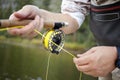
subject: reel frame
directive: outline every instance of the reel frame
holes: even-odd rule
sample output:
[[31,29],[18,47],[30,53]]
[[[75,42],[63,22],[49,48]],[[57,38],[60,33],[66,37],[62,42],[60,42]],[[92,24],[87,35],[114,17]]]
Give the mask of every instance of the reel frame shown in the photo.
[[62,49],[64,45],[64,39],[65,35],[62,30],[60,30],[58,29],[64,26],[68,26],[69,24],[66,22],[56,22],[55,21],[54,26],[51,30],[50,28],[46,33],[44,33],[43,37],[42,41],[43,39],[43,44],[46,49],[47,49],[52,53],[59,54]]
[[44,36],[42,40],[43,40],[43,44],[46,49],[47,49],[52,53],[54,53],[59,54],[62,49],[64,45],[64,36],[65,36],[63,32],[61,30],[57,29],[54,30],[53,28],[52,30],[50,30],[45,33],[44,32]]

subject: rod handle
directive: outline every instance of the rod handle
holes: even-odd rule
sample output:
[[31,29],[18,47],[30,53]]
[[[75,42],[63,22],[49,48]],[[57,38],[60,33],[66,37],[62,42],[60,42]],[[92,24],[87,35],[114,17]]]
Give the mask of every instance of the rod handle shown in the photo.
[[[4,20],[0,20],[0,28],[7,28],[17,26],[24,26],[30,23],[32,20],[22,20],[20,21],[14,20],[2,19]],[[47,28],[53,28],[54,27],[54,23],[52,22],[44,22],[44,27]]]

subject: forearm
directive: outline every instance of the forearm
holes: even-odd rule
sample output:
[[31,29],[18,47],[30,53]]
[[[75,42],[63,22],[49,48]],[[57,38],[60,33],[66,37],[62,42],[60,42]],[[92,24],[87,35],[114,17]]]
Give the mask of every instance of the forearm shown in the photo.
[[65,34],[69,34],[75,32],[79,27],[79,26],[76,20],[69,15],[60,13],[54,13],[41,9],[39,11],[39,15],[47,22],[67,22],[69,25],[66,27],[61,28],[61,31],[62,29]]

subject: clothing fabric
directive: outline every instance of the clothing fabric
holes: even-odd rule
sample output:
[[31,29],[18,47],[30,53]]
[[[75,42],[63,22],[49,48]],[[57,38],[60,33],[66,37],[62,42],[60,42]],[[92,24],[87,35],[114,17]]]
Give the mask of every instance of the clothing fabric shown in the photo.
[[90,0],[92,1],[88,0],[62,0],[61,11],[63,14],[68,14],[77,20],[77,21],[80,27],[81,25],[85,19],[85,17],[88,13],[90,5],[90,3],[93,5],[97,6],[101,6],[115,3],[119,1],[120,1],[120,0]]
[[[103,77],[99,77],[98,80],[113,80],[112,77],[112,73],[109,73],[107,76]],[[116,78],[116,80],[117,80],[117,79]]]
[[99,45],[106,46],[120,46],[120,0],[119,2],[115,2],[117,3],[101,6],[97,6],[91,5],[90,16],[90,28],[96,40],[99,44]]
[[117,68],[115,69],[110,73],[106,76],[104,77],[99,77],[98,80],[120,80],[120,69]]
[[[120,10],[115,11],[118,13],[116,15],[116,12],[114,16],[113,14],[114,14],[114,9],[112,14],[108,15],[107,15],[104,13],[110,14],[106,12],[102,13],[103,14],[102,16],[100,11],[100,13],[100,16],[99,13],[98,14],[99,11],[100,10],[96,9],[98,6],[98,8],[103,6],[115,4],[115,3],[120,2],[120,0],[62,0],[61,11],[64,14],[68,14],[72,17],[75,18],[79,25],[80,26],[81,26],[85,19],[85,17],[90,11],[91,18],[90,18],[93,24],[95,22],[97,24],[98,24],[97,26],[96,24],[97,28],[99,25],[100,31],[99,28],[98,30],[95,26],[91,27],[90,25],[92,32],[93,30],[94,35],[97,39],[99,43],[102,43],[99,45],[106,45],[106,41],[104,44],[103,41],[105,41],[106,37],[106,35],[107,35],[107,40],[108,38],[107,42],[109,39],[109,38],[111,39],[115,39],[109,43],[107,43],[108,46],[111,45],[110,43],[114,41],[114,40],[118,38],[118,36],[117,38],[113,38],[109,37],[111,36],[111,34],[114,36],[112,37],[116,37],[115,32],[117,32],[118,33],[117,37],[118,35],[119,37],[119,31],[120,29],[117,30],[117,28],[116,29],[112,27],[114,27],[114,25],[119,24],[116,26],[119,27],[120,23],[119,25],[120,21]],[[99,80],[120,80],[120,71],[119,69],[115,69],[115,71],[114,71],[107,76],[105,77],[99,77]],[[103,27],[102,25],[106,23],[106,22],[107,20],[107,23],[106,25],[103,26],[108,26],[105,28],[108,29],[103,31],[103,28],[100,27],[101,26]],[[111,19],[115,22],[113,23],[109,22],[108,20],[112,20]],[[101,24],[101,20],[105,20],[106,20],[106,21],[104,21]],[[116,43],[117,44],[112,43],[112,45],[112,46],[118,44]],[[91,4],[92,6],[93,10],[92,8],[93,11],[91,11]],[[107,9],[101,9],[101,10],[102,11]],[[102,33],[103,37],[102,35],[102,38],[100,38]],[[102,42],[101,39],[102,39],[105,38]],[[98,22],[95,20],[98,19]],[[110,7],[108,10],[111,9]],[[98,11],[98,12],[93,12],[96,11]],[[111,30],[112,32],[113,30],[113,35],[112,33]],[[115,21],[116,19],[118,21]],[[100,22],[100,26],[99,23],[99,21]],[[108,32],[105,31],[109,30],[108,31]],[[96,16],[93,15],[98,15]],[[96,32],[99,31],[98,33]],[[98,35],[95,34],[97,33]],[[104,33],[106,34],[105,36]],[[115,20],[113,20],[114,18]],[[108,36],[107,34],[109,34]],[[95,6],[95,9],[94,7]],[[111,27],[108,27],[109,26]]]

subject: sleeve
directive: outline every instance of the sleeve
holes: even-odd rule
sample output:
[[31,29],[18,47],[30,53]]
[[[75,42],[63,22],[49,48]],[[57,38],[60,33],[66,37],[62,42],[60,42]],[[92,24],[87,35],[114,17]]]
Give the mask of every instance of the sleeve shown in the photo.
[[76,19],[79,25],[80,26],[81,26],[84,20],[86,15],[87,15],[88,11],[88,5],[89,7],[88,1],[90,0],[62,0],[61,11],[63,14],[68,14],[72,17]]

